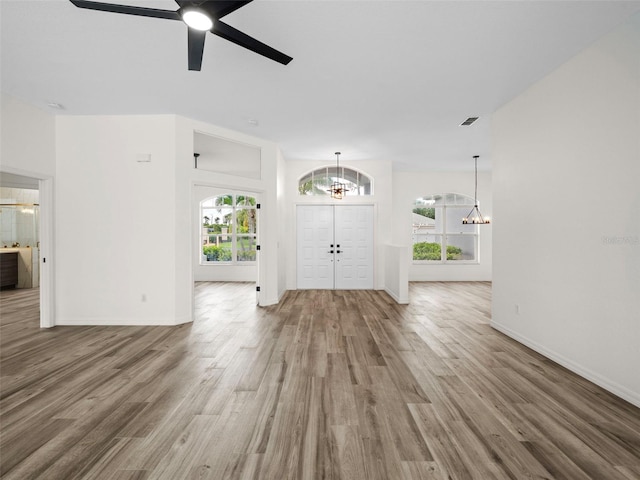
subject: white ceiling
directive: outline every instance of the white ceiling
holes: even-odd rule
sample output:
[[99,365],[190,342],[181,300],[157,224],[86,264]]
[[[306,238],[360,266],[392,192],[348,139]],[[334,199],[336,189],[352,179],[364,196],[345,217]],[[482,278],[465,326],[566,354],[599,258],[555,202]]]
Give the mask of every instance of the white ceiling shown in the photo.
[[[402,1],[304,1],[256,0],[225,18],[225,22],[295,58],[288,66],[282,66],[208,33],[201,72],[187,71],[186,26],[179,22],[78,9],[66,0],[1,0],[1,25],[2,91],[57,114],[178,114],[278,142],[287,160],[325,159],[332,163],[335,151],[342,151],[341,160],[391,159],[396,170],[473,170],[473,154],[480,154],[479,170],[490,169],[489,114],[640,10],[640,1],[521,1]],[[172,0],[115,0],[119,3],[177,10]],[[471,127],[457,126],[469,116],[482,117]],[[49,101],[64,105],[65,111],[55,111],[46,105]]]

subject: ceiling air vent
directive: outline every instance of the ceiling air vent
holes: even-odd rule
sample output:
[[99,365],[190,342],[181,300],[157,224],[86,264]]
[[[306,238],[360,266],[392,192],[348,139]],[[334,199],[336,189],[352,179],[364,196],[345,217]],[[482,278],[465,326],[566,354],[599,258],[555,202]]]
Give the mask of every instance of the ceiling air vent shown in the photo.
[[460,126],[469,126],[473,124],[479,117],[470,117],[460,124]]

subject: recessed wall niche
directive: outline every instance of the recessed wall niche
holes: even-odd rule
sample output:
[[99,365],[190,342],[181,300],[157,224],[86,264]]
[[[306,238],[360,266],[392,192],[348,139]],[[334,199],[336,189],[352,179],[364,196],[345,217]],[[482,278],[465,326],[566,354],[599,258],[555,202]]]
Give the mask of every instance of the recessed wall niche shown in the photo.
[[247,178],[261,179],[261,148],[198,132],[194,132],[194,153],[200,154],[194,161],[195,169]]

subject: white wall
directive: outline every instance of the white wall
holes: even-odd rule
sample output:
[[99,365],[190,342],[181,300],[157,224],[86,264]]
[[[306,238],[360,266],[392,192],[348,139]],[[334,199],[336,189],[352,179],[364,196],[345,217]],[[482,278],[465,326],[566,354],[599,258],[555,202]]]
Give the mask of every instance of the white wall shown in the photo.
[[[199,278],[194,258],[199,254],[199,211],[193,201],[197,185],[254,193],[262,200],[261,221],[259,225],[264,268],[250,276],[261,278],[260,305],[278,303],[278,279],[276,183],[276,166],[279,153],[275,144],[199,122],[170,115],[151,116],[66,116],[57,118],[56,260],[57,324],[173,324],[191,321],[193,317],[193,280]],[[194,130],[257,146],[261,152],[262,174],[261,179],[250,179],[196,170],[193,163]],[[152,156],[150,162],[137,162],[140,154]]]
[[[393,177],[393,244],[411,246],[412,222],[412,212],[416,198],[431,194],[452,193],[463,194],[473,198],[474,192],[474,173],[415,172],[394,172]],[[412,250],[409,248],[409,281],[490,281],[492,277],[492,246],[493,222],[502,220],[493,216],[491,173],[478,173],[478,192],[479,208],[483,215],[492,217],[492,225],[479,225],[479,263],[459,265],[445,264],[412,264]],[[469,160],[472,166],[471,156]]]
[[285,250],[288,254],[286,259],[287,289],[296,290],[296,204],[374,204],[374,246],[375,250],[374,261],[374,289],[383,289],[385,284],[384,267],[384,245],[391,243],[392,233],[390,227],[392,219],[392,184],[390,180],[392,176],[391,161],[349,161],[344,154],[339,165],[359,170],[374,180],[373,195],[369,196],[347,196],[341,200],[335,200],[327,196],[302,196],[297,194],[298,188],[298,180],[305,174],[320,167],[336,165],[330,161],[305,161],[295,160],[286,162],[287,175],[286,180],[286,200],[288,204],[287,215],[282,224],[282,228],[286,229],[286,243]]
[[640,176],[640,16],[636,16],[630,23],[607,36],[562,66],[495,113],[492,120],[494,216],[493,326],[624,398],[640,406],[640,315],[638,305],[640,289],[640,191],[638,187]]
[[404,304],[409,304],[409,296],[408,265],[407,258],[410,247],[406,246],[385,245],[385,284],[384,289],[397,303]]
[[[290,209],[287,200],[289,196],[287,190],[287,181],[286,163],[281,153],[282,152],[278,152],[277,167],[277,191],[278,217],[284,226],[287,222],[287,214]],[[278,300],[282,297],[286,291],[287,287],[287,260],[288,256],[286,248],[288,239],[286,228],[278,228]]]
[[[57,116],[56,215],[55,241],[56,249],[56,324],[173,324],[191,320],[186,311],[176,312],[177,269],[175,232],[176,228],[175,117],[168,115],[151,116]],[[151,154],[151,162],[137,163],[138,154]]]
[[253,145],[249,145],[198,132],[194,132],[194,153],[198,153],[198,169],[219,173],[247,178],[261,179],[261,150]]
[[38,178],[45,178],[52,177],[55,172],[55,120],[54,116],[3,93],[1,97],[0,150],[0,161],[2,171]]

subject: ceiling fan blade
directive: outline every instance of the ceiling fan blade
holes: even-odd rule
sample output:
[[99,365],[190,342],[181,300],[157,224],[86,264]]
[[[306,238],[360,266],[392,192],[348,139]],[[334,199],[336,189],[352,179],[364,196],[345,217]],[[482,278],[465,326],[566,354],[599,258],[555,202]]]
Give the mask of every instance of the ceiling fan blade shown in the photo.
[[293,58],[265,44],[218,20],[214,22],[211,32],[218,36],[254,52],[280,63],[286,65],[290,62]]
[[117,13],[149,17],[176,20],[182,20],[181,16],[175,11],[150,8],[124,5],[104,3],[84,0],[70,0],[74,5],[80,8],[94,10]]
[[229,14],[249,3],[254,0],[206,0],[199,6],[206,11],[212,18],[217,19]]
[[188,69],[191,71],[200,71],[202,62],[206,31],[199,31],[188,27]]

